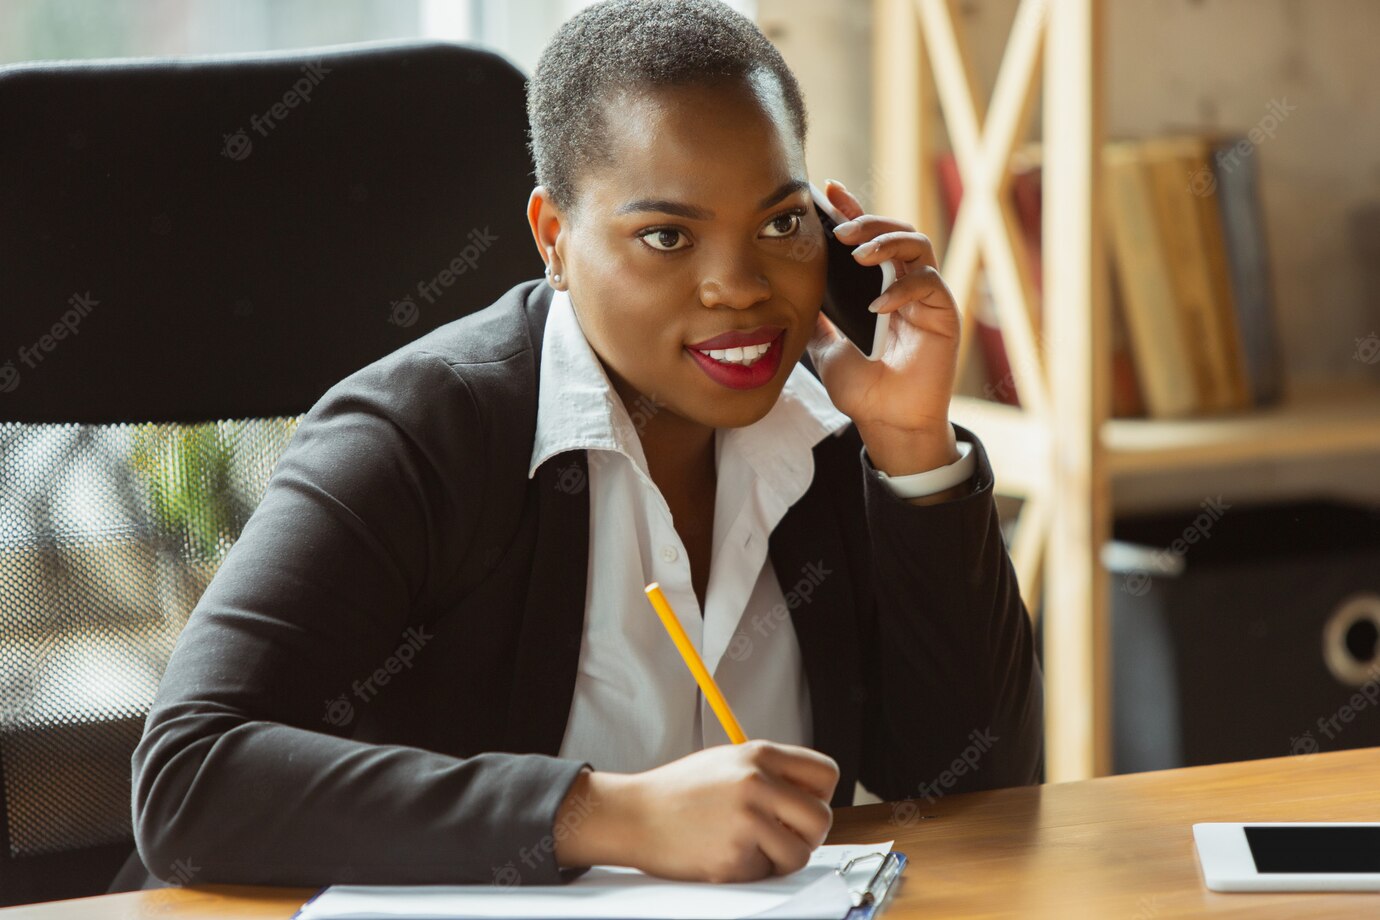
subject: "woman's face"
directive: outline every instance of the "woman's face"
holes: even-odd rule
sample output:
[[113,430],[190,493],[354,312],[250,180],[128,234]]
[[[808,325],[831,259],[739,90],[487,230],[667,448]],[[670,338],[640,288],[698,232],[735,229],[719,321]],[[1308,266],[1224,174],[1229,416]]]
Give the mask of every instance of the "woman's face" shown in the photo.
[[[679,87],[627,94],[606,107],[611,160],[578,177],[576,213],[560,215],[556,270],[563,275],[584,332],[628,409],[641,395],[687,421],[714,428],[746,426],[767,415],[812,335],[825,284],[824,233],[812,206],[802,148],[771,80],[711,87]],[[737,388],[716,379],[690,347],[728,332],[752,332],[777,326],[782,332],[755,372],[730,369],[739,378]]]

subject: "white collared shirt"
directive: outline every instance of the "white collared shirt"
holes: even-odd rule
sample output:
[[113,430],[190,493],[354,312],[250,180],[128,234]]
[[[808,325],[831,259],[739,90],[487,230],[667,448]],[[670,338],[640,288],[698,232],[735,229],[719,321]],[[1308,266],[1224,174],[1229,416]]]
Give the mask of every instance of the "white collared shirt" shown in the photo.
[[814,479],[813,445],[851,422],[833,406],[822,384],[803,365],[796,364],[769,414],[749,427],[716,429],[717,492],[715,496],[711,560],[703,616],[692,587],[689,559],[662,494],[649,475],[638,431],[642,417],[656,410],[653,404],[625,406],[585,337],[567,292],[555,291],[546,323],[540,373],[537,425],[529,478],[546,458],[571,449],[588,449],[590,522],[586,612],[574,696],[559,756],[585,760],[602,770],[639,773],[729,739],[643,592],[646,585],[656,580],[748,737],[809,746],[812,740],[810,703],[798,645],[778,577],[792,584],[810,573],[776,573],[768,556],[768,535]]

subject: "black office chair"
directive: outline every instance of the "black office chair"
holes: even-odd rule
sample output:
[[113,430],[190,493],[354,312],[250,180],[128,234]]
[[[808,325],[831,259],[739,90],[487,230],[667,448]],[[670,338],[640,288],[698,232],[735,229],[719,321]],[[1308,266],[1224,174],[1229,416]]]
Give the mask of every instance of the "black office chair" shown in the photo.
[[[531,186],[522,73],[494,53],[450,42],[406,41],[237,56],[21,64],[0,71],[0,401],[0,905],[103,893],[132,850],[130,758],[171,648],[195,603],[258,501],[299,417],[337,380],[431,329],[482,307],[542,268],[523,214]],[[178,881],[179,866],[153,871]]]

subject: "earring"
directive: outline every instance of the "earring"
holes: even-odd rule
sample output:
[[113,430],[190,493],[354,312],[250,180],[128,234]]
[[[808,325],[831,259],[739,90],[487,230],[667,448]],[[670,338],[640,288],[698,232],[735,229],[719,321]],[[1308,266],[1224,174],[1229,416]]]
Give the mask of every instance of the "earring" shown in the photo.
[[552,279],[553,283],[558,284],[562,281],[562,276],[558,273],[554,275],[553,274]]

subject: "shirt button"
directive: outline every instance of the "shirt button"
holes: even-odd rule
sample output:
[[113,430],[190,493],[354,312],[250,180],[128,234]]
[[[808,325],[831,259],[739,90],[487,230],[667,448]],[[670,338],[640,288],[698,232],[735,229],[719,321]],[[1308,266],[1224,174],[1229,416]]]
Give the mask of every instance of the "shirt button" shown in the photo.
[[669,563],[675,562],[678,558],[679,554],[676,548],[672,545],[663,545],[661,553],[663,560]]

